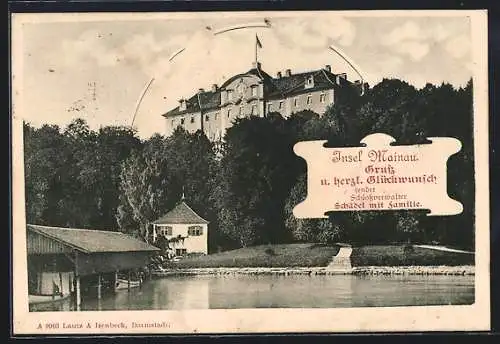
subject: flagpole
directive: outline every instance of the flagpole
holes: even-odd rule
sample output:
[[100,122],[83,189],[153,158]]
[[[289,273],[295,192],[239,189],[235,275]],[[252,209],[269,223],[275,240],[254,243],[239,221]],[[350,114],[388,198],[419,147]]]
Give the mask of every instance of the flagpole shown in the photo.
[[257,69],[258,57],[258,45],[257,36],[256,34],[255,47],[255,65]]

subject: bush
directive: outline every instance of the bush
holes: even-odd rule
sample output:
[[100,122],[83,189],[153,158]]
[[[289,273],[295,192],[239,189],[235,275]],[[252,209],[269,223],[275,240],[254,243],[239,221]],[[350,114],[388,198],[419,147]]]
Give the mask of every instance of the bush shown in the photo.
[[266,248],[264,251],[265,254],[271,256],[275,256],[276,254],[274,250],[275,249],[270,248]]
[[403,251],[404,249],[404,254],[406,255],[413,254],[415,251],[413,245],[405,245]]

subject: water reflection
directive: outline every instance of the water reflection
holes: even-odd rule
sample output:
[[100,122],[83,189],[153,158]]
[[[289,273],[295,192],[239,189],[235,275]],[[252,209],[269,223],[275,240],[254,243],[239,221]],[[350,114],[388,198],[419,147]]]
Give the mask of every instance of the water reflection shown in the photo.
[[[353,276],[349,275],[331,276],[314,276],[228,275],[226,276],[206,276],[172,277],[148,281],[140,288],[135,288],[130,291],[120,290],[115,293],[104,294],[102,300],[97,300],[94,295],[88,295],[82,299],[81,310],[160,310],[246,308],[314,308],[396,306],[421,305],[445,305],[472,304],[474,300],[474,276]],[[54,304],[43,304],[30,306],[32,311],[67,311],[72,310],[70,299]]]

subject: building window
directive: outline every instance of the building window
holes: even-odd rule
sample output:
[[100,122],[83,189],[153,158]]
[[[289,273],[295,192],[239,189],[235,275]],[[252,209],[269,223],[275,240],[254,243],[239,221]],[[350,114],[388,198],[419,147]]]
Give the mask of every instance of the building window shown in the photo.
[[321,95],[320,93],[320,102],[323,103],[325,102],[326,96],[323,92]]
[[307,97],[307,104],[309,104],[307,105],[312,104],[312,97],[313,96],[309,95]]
[[160,225],[162,226],[158,226],[159,229],[162,234],[166,236],[171,236],[173,232],[173,230],[172,226],[166,226]]
[[173,121],[175,120],[171,120],[171,124],[173,128],[175,122]]
[[216,113],[214,117],[216,117],[213,119],[217,120],[218,118],[218,113]]
[[181,118],[181,125],[184,125],[185,119],[183,118]]
[[267,105],[267,109],[268,113],[272,111],[272,103],[268,103]]
[[227,117],[230,118],[231,114],[231,110],[229,109],[227,112]]
[[298,98],[295,98],[294,101],[294,106],[297,107],[298,105]]
[[283,109],[283,101],[280,101],[279,104],[279,108],[280,110]]
[[257,109],[256,105],[252,105],[251,109],[251,113],[252,115],[256,115],[257,113]]
[[203,234],[203,230],[202,226],[189,226],[188,229],[188,235],[193,236],[201,236]]
[[240,106],[239,109],[239,115],[242,115],[243,113],[243,106]]
[[190,122],[192,123],[196,122],[195,121],[194,117],[191,117]]
[[205,121],[209,121],[209,115],[205,115]]
[[257,86],[252,86],[251,88],[252,96],[257,97],[258,93],[258,89]]
[[180,248],[176,249],[176,255],[179,256],[185,255],[187,253],[187,249],[183,248],[178,249]]

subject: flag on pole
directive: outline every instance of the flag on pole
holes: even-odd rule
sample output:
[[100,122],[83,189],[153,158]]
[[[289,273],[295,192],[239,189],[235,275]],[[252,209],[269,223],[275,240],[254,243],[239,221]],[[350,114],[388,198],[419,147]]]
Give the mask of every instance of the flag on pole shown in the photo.
[[262,45],[256,33],[256,45],[260,48],[262,48]]

